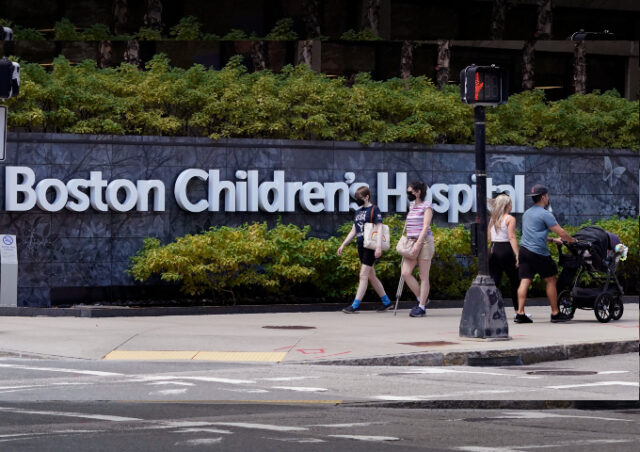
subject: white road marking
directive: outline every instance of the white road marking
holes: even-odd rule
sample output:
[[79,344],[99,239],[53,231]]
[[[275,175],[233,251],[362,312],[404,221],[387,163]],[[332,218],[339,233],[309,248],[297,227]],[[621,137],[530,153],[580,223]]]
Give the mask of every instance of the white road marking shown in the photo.
[[133,375],[131,380],[127,380],[126,382],[149,382],[183,380],[187,380],[216,383],[239,384],[254,384],[257,382],[253,380],[234,379],[213,377],[191,376],[167,376],[145,375]]
[[437,394],[421,396],[404,396],[384,395],[374,396],[373,398],[380,400],[393,401],[417,401],[430,400],[435,398],[450,397],[457,397],[472,394],[503,394],[517,392],[525,392],[538,391],[536,390],[527,390],[520,389],[516,390],[490,390],[470,391],[445,394]]
[[189,386],[195,386],[195,384],[194,383],[175,381],[159,381],[155,382],[147,383],[149,385],[170,385]]
[[324,443],[325,441],[321,439],[313,438],[281,438],[267,437],[263,437],[264,439],[268,439],[272,440],[285,442],[304,443]]
[[560,414],[542,411],[508,411],[503,413],[503,416],[493,416],[487,419],[534,419],[557,418],[569,418],[590,419],[611,421],[634,422],[634,420],[616,418],[604,417],[590,416],[576,415]]
[[209,422],[197,421],[179,421],[163,420],[158,421],[148,421],[153,422],[158,425],[154,425],[147,427],[142,428],[145,429],[152,429],[159,428],[163,429],[170,428],[181,428],[204,427],[213,425]]
[[138,421],[143,421],[143,419],[117,416],[93,414],[89,414],[73,412],[47,411],[22,409],[10,407],[0,407],[0,411],[10,412],[20,414],[29,414],[53,416],[70,417],[75,417],[89,419],[101,420],[117,422]]
[[75,369],[59,368],[37,367],[20,365],[8,364],[1,364],[0,362],[0,367],[20,369],[27,370],[36,370],[50,372],[55,372],[70,373],[91,375],[98,376],[122,376],[126,374],[118,373],[100,371],[82,370]]
[[232,392],[245,393],[267,393],[270,391],[263,389],[238,389],[220,388],[223,390]]
[[291,381],[309,379],[314,379],[321,378],[318,376],[298,376],[294,377],[281,377],[261,378],[257,380],[272,381]]
[[300,392],[325,392],[329,390],[325,388],[303,387],[281,386],[274,386],[273,389],[278,389],[295,391]]
[[613,374],[615,374],[629,373],[629,371],[602,371],[597,373],[600,375]]
[[420,368],[413,370],[404,371],[399,373],[410,374],[445,374],[449,373],[472,374],[477,374],[497,376],[511,376],[510,374],[491,372],[476,371],[472,371],[453,369],[442,369],[434,367],[435,368]]
[[222,442],[222,437],[218,437],[216,438],[208,438],[194,439],[183,441],[177,442],[173,445],[178,446],[197,446],[214,444]]
[[489,447],[477,446],[462,446],[454,449],[467,452],[522,452],[526,449],[555,448],[566,446],[585,445],[628,443],[633,442],[633,440],[617,440],[613,439],[609,440],[605,439],[599,440],[598,438],[593,440],[581,440],[565,441],[557,443],[548,444],[521,445],[502,447],[493,446]]
[[347,439],[351,439],[363,441],[375,441],[379,442],[384,441],[398,441],[401,439],[396,437],[380,436],[356,435],[327,435],[330,437]]
[[318,424],[310,425],[316,427],[338,428],[346,428],[364,426],[368,426],[376,424],[384,424],[381,422],[377,422],[373,423],[369,422],[366,422],[362,423],[354,423],[332,424]]
[[233,434],[233,431],[211,428],[187,428],[179,430],[178,430],[172,433],[207,433],[228,434]]
[[612,381],[603,381],[605,382],[600,382],[581,384],[566,385],[548,386],[544,388],[551,389],[565,389],[585,387],[608,386],[631,386],[640,387],[640,382]]
[[301,427],[287,426],[283,426],[264,424],[251,423],[231,422],[215,422],[210,425],[216,425],[232,427],[237,427],[251,429],[256,429],[265,430],[286,432],[287,431],[307,431],[309,428]]
[[155,394],[162,395],[171,395],[184,394],[188,390],[184,388],[181,389],[170,389],[151,392],[150,391],[149,395],[157,395]]
[[38,432],[26,433],[10,434],[0,435],[0,443],[5,442],[15,441],[22,440],[28,440],[33,438],[37,436],[58,435],[74,434],[89,433],[100,433],[105,431],[103,430],[72,430],[56,430],[49,432]]
[[17,392],[28,391],[35,389],[42,388],[50,388],[54,386],[64,386],[91,385],[95,383],[89,382],[55,382],[50,384],[38,385],[29,385],[19,386],[9,387],[11,386],[4,387],[0,387],[0,394]]

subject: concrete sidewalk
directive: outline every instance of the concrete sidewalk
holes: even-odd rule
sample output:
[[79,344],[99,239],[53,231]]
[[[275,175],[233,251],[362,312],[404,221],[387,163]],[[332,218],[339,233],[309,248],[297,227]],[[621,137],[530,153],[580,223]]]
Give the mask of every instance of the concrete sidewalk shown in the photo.
[[513,309],[507,307],[511,340],[492,341],[461,338],[458,334],[461,309],[428,309],[426,318],[410,318],[407,310],[381,313],[366,311],[350,315],[337,312],[250,314],[108,318],[50,317],[4,317],[0,319],[0,356],[36,356],[94,360],[109,359],[154,360],[191,360],[369,365],[485,365],[522,364],[638,351],[639,304],[626,304],[622,319],[604,324],[598,322],[591,311],[578,310],[573,321],[562,324],[549,323],[549,307],[535,306],[526,308],[533,316],[534,324],[513,324]]

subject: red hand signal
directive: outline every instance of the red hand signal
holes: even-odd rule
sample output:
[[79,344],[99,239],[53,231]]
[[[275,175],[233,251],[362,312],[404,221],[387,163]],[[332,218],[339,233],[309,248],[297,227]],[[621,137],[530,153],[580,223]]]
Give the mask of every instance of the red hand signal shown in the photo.
[[481,83],[479,79],[479,74],[477,71],[475,74],[475,100],[478,101],[479,94],[482,89],[484,85],[484,82]]

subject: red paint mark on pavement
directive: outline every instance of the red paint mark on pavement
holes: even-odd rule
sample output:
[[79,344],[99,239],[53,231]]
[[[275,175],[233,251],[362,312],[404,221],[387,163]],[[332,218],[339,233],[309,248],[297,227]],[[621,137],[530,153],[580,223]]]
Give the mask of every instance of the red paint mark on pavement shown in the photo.
[[282,351],[286,350],[288,351],[292,349],[295,345],[294,343],[294,345],[282,347],[274,349],[272,350],[275,351]]
[[320,348],[318,349],[297,349],[297,351],[303,354],[324,354],[325,352],[324,348]]

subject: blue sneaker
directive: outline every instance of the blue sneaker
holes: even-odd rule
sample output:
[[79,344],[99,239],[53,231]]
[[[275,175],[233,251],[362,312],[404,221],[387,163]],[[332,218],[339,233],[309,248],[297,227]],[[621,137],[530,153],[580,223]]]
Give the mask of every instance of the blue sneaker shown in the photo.
[[412,317],[422,317],[426,315],[426,313],[425,309],[424,309],[418,305],[417,305],[413,307],[409,315]]

